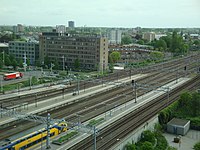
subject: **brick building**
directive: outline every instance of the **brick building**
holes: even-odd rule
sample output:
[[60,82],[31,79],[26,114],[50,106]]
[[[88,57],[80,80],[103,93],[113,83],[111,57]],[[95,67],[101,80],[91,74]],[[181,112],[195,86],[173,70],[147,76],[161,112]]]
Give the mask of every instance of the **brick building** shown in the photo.
[[95,35],[76,35],[62,34],[51,32],[47,32],[49,33],[41,33],[43,34],[39,37],[40,49],[40,60],[42,63],[47,56],[52,62],[57,61],[60,67],[61,68],[65,69],[66,68],[74,69],[75,67],[75,62],[77,59],[80,63],[80,69],[83,70],[106,70],[108,67],[108,42],[107,38],[102,37]]

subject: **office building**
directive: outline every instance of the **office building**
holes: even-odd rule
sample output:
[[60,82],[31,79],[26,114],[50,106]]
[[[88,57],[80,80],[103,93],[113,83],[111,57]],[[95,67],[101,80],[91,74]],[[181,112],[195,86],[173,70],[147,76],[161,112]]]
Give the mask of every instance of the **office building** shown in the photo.
[[70,28],[74,28],[75,26],[75,22],[73,21],[68,21],[68,27]]
[[13,32],[17,33],[24,32],[24,26],[21,24],[17,24],[17,26],[13,26]]
[[9,54],[12,54],[15,58],[19,60],[19,59],[23,59],[23,61],[26,54],[26,58],[30,60],[30,64],[33,65],[35,64],[36,60],[40,59],[39,58],[39,43],[37,42],[32,42],[16,41],[10,41],[9,44]]
[[120,30],[111,30],[109,36],[109,43],[112,44],[121,44],[121,39],[122,31]]
[[102,37],[95,35],[89,35],[85,36],[81,35],[71,35],[65,34],[65,36],[58,34],[60,33],[56,33],[50,32],[52,33],[42,33],[42,34],[39,39],[40,39],[40,44],[39,49],[40,47],[40,51],[39,58],[40,56],[40,61],[43,62],[45,57],[47,57],[53,62],[57,61],[61,69],[76,69],[75,64],[75,63],[78,60],[80,64],[79,70],[98,70],[100,71],[105,70],[108,68],[108,42],[107,38]]
[[155,40],[155,33],[153,32],[147,32],[143,34],[143,39],[144,39],[150,42]]
[[56,32],[61,33],[65,33],[66,32],[66,28],[65,25],[57,25],[56,28]]

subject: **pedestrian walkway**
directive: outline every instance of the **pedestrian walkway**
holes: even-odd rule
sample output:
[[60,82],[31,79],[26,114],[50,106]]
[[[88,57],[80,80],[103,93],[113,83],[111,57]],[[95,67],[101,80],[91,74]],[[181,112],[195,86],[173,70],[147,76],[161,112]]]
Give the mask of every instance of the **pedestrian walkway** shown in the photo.
[[177,150],[193,150],[193,146],[198,142],[200,142],[200,131],[193,130],[189,130],[187,134],[185,136],[181,136],[181,142],[179,143],[174,143],[173,141],[176,136],[177,135],[166,133],[163,134],[167,140],[170,146],[177,148]]

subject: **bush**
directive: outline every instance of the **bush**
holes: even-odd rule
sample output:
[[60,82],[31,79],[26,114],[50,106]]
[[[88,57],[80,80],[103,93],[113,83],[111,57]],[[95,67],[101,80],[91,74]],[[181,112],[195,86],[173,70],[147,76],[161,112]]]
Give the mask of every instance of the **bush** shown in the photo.
[[145,142],[141,145],[140,150],[153,150],[154,149],[152,143],[151,143],[147,141]]
[[136,148],[135,144],[128,143],[125,147],[126,150],[136,150]]
[[63,143],[64,142],[66,142],[73,137],[79,133],[76,131],[72,131],[74,132],[71,132],[61,137],[57,140],[53,141],[54,144],[59,144],[59,145]]
[[155,143],[155,137],[154,133],[149,130],[145,131],[144,131],[141,136],[141,141],[143,142],[147,141],[153,144],[152,145],[156,144]]
[[154,150],[166,150],[168,146],[167,140],[165,138],[161,133],[157,132],[156,131],[155,136],[157,140],[157,142],[156,146]]
[[89,122],[87,126],[93,127],[91,126],[97,125],[103,121],[104,119],[105,118],[100,118],[96,120],[94,119]]
[[200,150],[200,142],[199,142],[194,145],[194,150]]

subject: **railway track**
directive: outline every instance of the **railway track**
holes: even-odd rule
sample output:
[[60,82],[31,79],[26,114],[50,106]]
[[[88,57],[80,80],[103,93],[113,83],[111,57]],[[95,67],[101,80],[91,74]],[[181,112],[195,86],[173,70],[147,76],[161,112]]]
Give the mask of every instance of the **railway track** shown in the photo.
[[[176,88],[169,93],[170,95],[170,100],[168,101],[165,94],[160,96],[147,104],[142,106],[135,110],[131,113],[123,117],[112,124],[111,124],[106,128],[100,130],[97,139],[97,149],[102,150],[107,150],[109,149],[118,142],[120,142],[116,139],[122,139],[124,138],[130,133],[139,127],[139,126],[147,121],[154,116],[160,111],[166,107],[169,104],[173,103],[179,96],[180,92],[187,89],[188,90],[192,89],[200,83],[200,75],[192,80],[187,82],[183,86]],[[92,150],[94,145],[93,137],[91,136],[90,136],[76,145],[70,148],[70,150]]]
[[[77,119],[77,114],[79,115],[83,115],[82,121],[85,121],[97,115],[115,107],[116,103],[121,104],[122,104],[134,98],[132,92],[132,87],[128,88],[124,87],[126,88],[119,90],[118,88],[118,95],[116,91],[114,94],[119,96],[113,98],[111,91],[110,91],[108,95],[104,97],[100,97],[100,95],[106,95],[105,93],[103,94],[97,95],[95,96],[85,100],[85,103],[88,99],[89,101],[85,104],[81,103],[75,103],[64,108],[60,108],[58,112],[58,110],[51,111],[51,112],[47,110],[47,112],[49,112],[52,114],[53,118],[61,118],[66,117],[67,120],[72,121],[76,119]],[[4,139],[12,134],[16,134],[16,131],[22,132],[25,128],[27,129],[32,127],[36,125],[25,121],[19,121],[16,125],[16,122],[12,124],[12,122],[8,128],[3,129],[3,131],[8,131],[9,133],[10,134],[1,132],[0,135],[7,135],[5,136],[1,136],[3,140]],[[141,81],[142,84],[149,83],[155,81],[156,78],[159,78],[159,75],[156,75],[149,77],[149,80]],[[164,83],[164,79],[166,84],[168,79],[166,80],[163,78],[175,78],[175,74],[170,74],[170,76],[168,77],[160,74],[160,76],[161,76],[159,81],[163,80],[163,84]],[[116,73],[112,79],[119,79],[119,73],[117,76]],[[111,80],[111,76],[106,78],[101,81]],[[128,75],[129,71],[125,71],[124,75]],[[44,117],[47,113],[41,113],[38,115],[43,115]],[[145,92],[139,91],[138,92],[139,95]],[[13,128],[13,126],[19,127],[19,129]],[[92,101],[91,99],[95,100],[95,103],[90,101]],[[23,124],[27,124],[27,127],[23,126]],[[105,104],[106,106],[108,103],[108,105],[105,109]],[[86,107],[85,111],[82,109]],[[99,84],[103,84],[100,81]],[[86,86],[83,83],[82,86]],[[40,94],[44,95],[44,92]],[[58,93],[59,96],[62,93]],[[78,107],[76,109],[76,106],[80,106]],[[120,102],[119,98],[120,99],[122,100]],[[126,89],[127,93],[125,93]],[[53,91],[49,91],[50,93]],[[90,85],[92,85],[91,82]],[[121,93],[123,93],[125,94],[121,94]],[[112,98],[110,98],[108,97],[112,97]],[[128,95],[126,96],[123,95]],[[50,97],[45,97],[48,98]],[[104,100],[106,99],[107,101]],[[70,110],[68,111],[65,110]],[[90,112],[89,114],[87,113]]]

